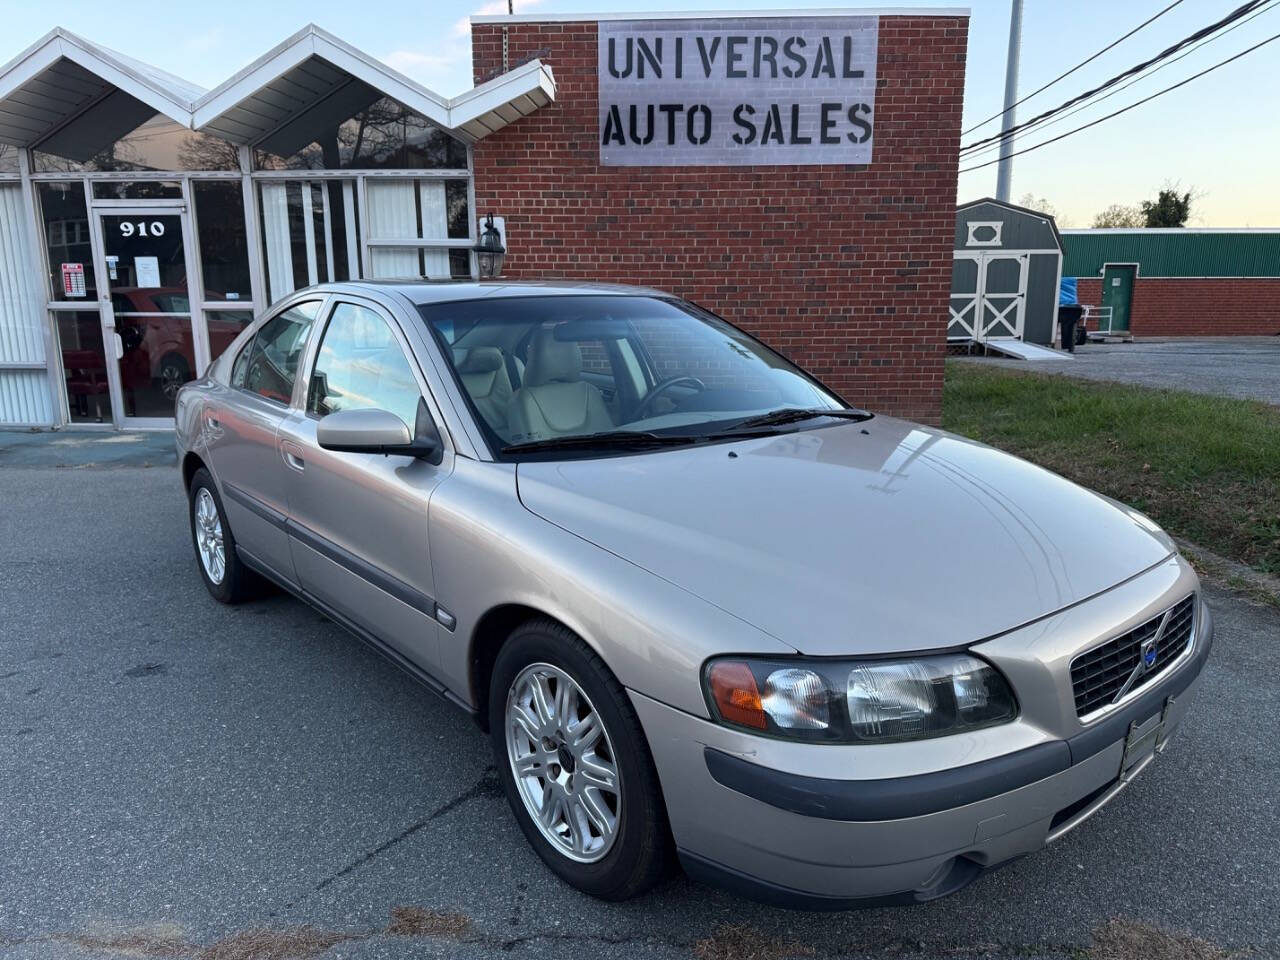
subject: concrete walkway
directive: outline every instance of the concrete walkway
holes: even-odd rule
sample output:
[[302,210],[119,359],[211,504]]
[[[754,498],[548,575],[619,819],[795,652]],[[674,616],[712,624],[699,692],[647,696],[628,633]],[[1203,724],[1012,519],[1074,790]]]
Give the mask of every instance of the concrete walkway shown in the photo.
[[0,467],[60,467],[64,468],[105,467],[140,467],[175,466],[177,461],[173,431],[120,432],[67,429],[55,431],[0,431]]
[[1161,388],[1174,388],[1209,394],[1257,400],[1280,406],[1280,336],[1266,337],[1231,337],[1213,338],[1141,339],[1133,343],[1089,344],[1078,348],[1073,360],[1026,361],[994,357],[960,359],[968,362],[1067,375],[1093,380],[1118,382]]

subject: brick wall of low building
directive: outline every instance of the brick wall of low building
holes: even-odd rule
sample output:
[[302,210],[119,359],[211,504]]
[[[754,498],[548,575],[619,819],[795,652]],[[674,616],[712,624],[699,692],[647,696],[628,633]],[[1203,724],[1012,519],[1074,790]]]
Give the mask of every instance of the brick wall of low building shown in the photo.
[[[510,67],[537,56],[552,65],[558,101],[482,140],[474,149],[476,212],[505,215],[509,253],[504,275],[514,278],[563,278],[648,284],[689,298],[737,323],[822,378],[852,403],[930,423],[939,421],[954,228],[957,163],[968,23],[964,18],[893,16],[880,19],[874,157],[870,166],[606,167],[599,165],[596,22],[518,23],[507,27]],[[481,82],[502,71],[502,25],[476,24],[472,30],[475,80]]]
[[[1136,336],[1223,336],[1280,334],[1280,278],[1168,278],[1139,276],[1135,282],[1131,308],[1131,332]],[[1079,278],[1078,297],[1081,303],[1101,305],[1102,281],[1097,278]]]

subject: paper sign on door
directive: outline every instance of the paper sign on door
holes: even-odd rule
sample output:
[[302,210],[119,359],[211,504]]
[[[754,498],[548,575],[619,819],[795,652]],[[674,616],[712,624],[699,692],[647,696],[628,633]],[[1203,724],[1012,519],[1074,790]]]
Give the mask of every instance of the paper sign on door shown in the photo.
[[61,273],[64,291],[64,295],[69,298],[77,298],[86,296],[84,269],[83,263],[61,263]]
[[143,256],[135,258],[134,263],[135,267],[136,283],[137,288],[155,288],[160,286],[160,276],[157,256]]

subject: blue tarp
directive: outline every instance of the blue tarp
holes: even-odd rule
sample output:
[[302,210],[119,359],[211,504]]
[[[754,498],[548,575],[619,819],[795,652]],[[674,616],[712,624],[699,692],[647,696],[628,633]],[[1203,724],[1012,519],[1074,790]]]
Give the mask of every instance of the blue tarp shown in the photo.
[[1059,299],[1058,301],[1059,305],[1074,305],[1078,303],[1077,290],[1077,278],[1063,276],[1060,282]]

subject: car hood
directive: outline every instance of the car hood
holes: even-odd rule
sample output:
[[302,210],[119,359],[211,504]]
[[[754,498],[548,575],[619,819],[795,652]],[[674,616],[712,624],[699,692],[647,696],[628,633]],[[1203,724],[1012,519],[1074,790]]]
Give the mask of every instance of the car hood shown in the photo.
[[[517,474],[521,500],[530,511],[712,603],[805,653],[833,655],[914,651],[976,642],[1056,611],[1122,582],[1168,557],[1171,542],[1145,517],[1020,459],[948,433],[879,416],[864,424],[850,423],[763,438],[605,459],[520,463]],[[734,649],[733,637],[724,637],[725,651]]]

